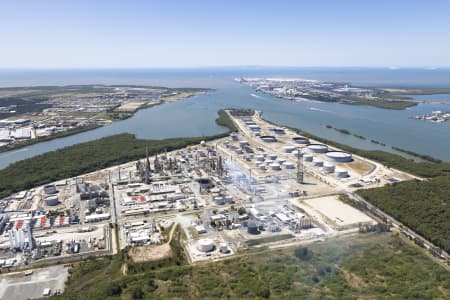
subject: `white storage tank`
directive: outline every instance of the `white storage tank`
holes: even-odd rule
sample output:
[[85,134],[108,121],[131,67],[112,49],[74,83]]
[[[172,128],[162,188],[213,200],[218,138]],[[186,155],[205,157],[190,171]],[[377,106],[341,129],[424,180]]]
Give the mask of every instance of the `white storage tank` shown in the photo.
[[330,151],[325,154],[325,158],[329,161],[345,163],[346,162],[351,162],[352,160],[352,154],[347,152],[339,151]]
[[271,165],[270,163],[270,168],[273,170],[281,170],[281,168],[280,164],[276,163],[272,163]]
[[228,247],[227,243],[223,243],[225,242],[221,243],[220,243],[219,247],[219,251],[222,253],[229,253],[230,251]]
[[335,169],[335,165],[331,164],[333,163],[325,162],[323,165],[323,171],[327,173],[334,173]]
[[265,142],[275,142],[278,140],[273,136],[260,136],[260,139]]
[[283,146],[282,149],[282,151],[286,153],[290,153],[296,149],[294,146]]
[[53,196],[49,196],[45,198],[45,201],[44,199],[46,205],[49,206],[54,206],[59,204],[59,201],[58,196],[54,195]]
[[340,168],[336,168],[334,173],[336,177],[343,178],[349,177],[348,171],[346,169]]
[[209,252],[214,250],[215,246],[214,242],[210,239],[208,238],[204,238],[206,239],[201,239],[199,240],[197,245],[197,249],[202,252]]
[[323,161],[317,158],[314,158],[312,162],[314,166],[320,167],[323,166]]
[[311,144],[307,146],[307,150],[312,153],[326,153],[328,151],[328,147],[326,145],[322,144]]
[[258,161],[264,161],[264,155],[260,154],[259,154],[255,156],[255,159]]
[[298,144],[302,144],[304,145],[309,144],[309,140],[307,138],[301,137],[294,137],[293,139],[294,143]]
[[266,161],[265,159],[265,164],[268,165],[272,164],[274,162],[272,160],[268,159]]
[[261,170],[266,170],[267,169],[265,165],[260,165],[259,168]]
[[298,157],[299,153],[301,158],[303,155],[301,151],[299,150],[295,150],[290,153],[295,157]]
[[280,164],[283,164],[287,161],[285,159],[281,158],[280,158],[276,161]]
[[269,154],[268,157],[272,160],[276,160],[277,159],[277,155],[275,154]]
[[306,162],[312,162],[313,160],[313,156],[309,154],[305,154],[304,156],[303,154],[303,160]]
[[294,169],[295,167],[295,165],[293,163],[289,162],[285,162],[284,165],[285,168],[288,169]]

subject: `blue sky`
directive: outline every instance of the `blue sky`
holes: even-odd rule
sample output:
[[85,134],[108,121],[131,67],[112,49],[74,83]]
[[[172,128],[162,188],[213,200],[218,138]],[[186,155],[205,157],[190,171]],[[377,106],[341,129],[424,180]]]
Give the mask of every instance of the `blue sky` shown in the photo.
[[146,1],[42,0],[16,1],[0,0],[0,68],[158,68],[254,65],[266,66],[293,66],[450,67],[450,1],[379,0],[375,1],[349,0],[269,1],[235,0],[213,1],[184,0]]

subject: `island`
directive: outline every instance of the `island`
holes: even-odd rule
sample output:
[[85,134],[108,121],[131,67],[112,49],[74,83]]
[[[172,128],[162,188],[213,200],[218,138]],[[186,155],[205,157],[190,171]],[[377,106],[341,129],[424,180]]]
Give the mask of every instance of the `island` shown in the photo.
[[309,101],[332,102],[355,105],[365,105],[387,109],[405,109],[416,105],[420,102],[407,95],[421,95],[450,93],[450,89],[444,88],[437,89],[403,88],[367,87],[354,86],[350,83],[346,82],[331,82],[297,78],[249,78],[239,77],[234,80],[251,87],[256,91],[276,97],[293,101]]
[[117,120],[121,120],[131,117],[137,110],[169,102],[173,102],[200,94],[212,90],[201,88],[173,88],[154,86],[126,85],[69,85],[65,86],[45,86],[0,88],[0,151],[7,151],[35,143],[73,134],[107,125]]

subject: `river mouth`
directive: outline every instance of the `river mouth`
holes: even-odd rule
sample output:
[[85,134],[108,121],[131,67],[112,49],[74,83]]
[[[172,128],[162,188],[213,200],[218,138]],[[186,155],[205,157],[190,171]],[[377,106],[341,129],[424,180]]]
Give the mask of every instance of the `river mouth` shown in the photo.
[[[272,122],[298,128],[316,135],[358,148],[380,150],[393,152],[390,146],[394,146],[435,157],[450,162],[450,141],[447,137],[450,129],[450,123],[429,124],[408,119],[409,115],[443,109],[449,105],[420,104],[407,110],[396,111],[371,107],[329,103],[292,102],[265,95],[261,97],[254,97],[259,94],[252,89],[233,81],[236,76],[249,74],[249,71],[236,70],[230,71],[211,70],[189,71],[180,72],[143,72],[134,73],[130,71],[119,73],[115,71],[97,73],[93,71],[89,76],[81,78],[79,73],[62,75],[64,84],[85,84],[90,83],[123,84],[130,83],[151,85],[156,84],[173,87],[188,87],[211,88],[216,90],[173,103],[169,103],[141,110],[127,120],[119,121],[107,126],[90,131],[29,146],[25,148],[6,152],[0,154],[0,169],[16,161],[75,144],[121,133],[131,133],[142,139],[160,139],[176,137],[203,136],[224,133],[226,129],[216,124],[217,110],[225,108],[250,108],[263,111],[264,118]],[[299,76],[321,79],[331,78],[336,71],[323,70],[319,71],[303,70]],[[263,70],[254,72],[250,75],[278,75],[293,76],[293,71]],[[369,76],[375,81],[380,71],[369,69],[350,74],[355,78],[358,73],[368,82]],[[326,125],[344,129],[367,138],[363,140],[350,135],[346,135],[327,129]],[[53,74],[47,74],[47,79],[33,82],[38,84],[59,83],[55,80],[48,79]],[[372,138],[387,145],[383,146],[371,143]],[[4,76],[0,75],[0,85],[5,85]],[[40,76],[26,73],[32,79]],[[30,81],[24,78],[20,85]],[[345,74],[338,80],[345,80]],[[391,82],[401,81],[400,77]],[[445,78],[450,78],[450,70]]]

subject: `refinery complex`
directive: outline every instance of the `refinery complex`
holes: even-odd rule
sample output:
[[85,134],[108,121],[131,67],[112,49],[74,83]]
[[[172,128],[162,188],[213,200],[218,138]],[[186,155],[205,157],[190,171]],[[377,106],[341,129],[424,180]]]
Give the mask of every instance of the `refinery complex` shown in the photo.
[[7,270],[24,269],[39,263],[66,264],[88,257],[112,254],[127,248],[130,256],[136,261],[158,260],[171,255],[170,242],[176,232],[182,231],[182,245],[190,263],[224,259],[246,250],[260,247],[279,248],[326,239],[332,237],[358,234],[362,231],[378,230],[378,224],[382,221],[376,213],[367,214],[348,204],[345,199],[359,201],[353,193],[357,189],[380,186],[414,178],[413,176],[297,134],[290,129],[271,124],[262,119],[261,112],[242,114],[237,111],[226,111],[239,130],[226,137],[177,150],[150,155],[142,148],[142,159],[20,192],[1,200],[0,229],[0,268]]

